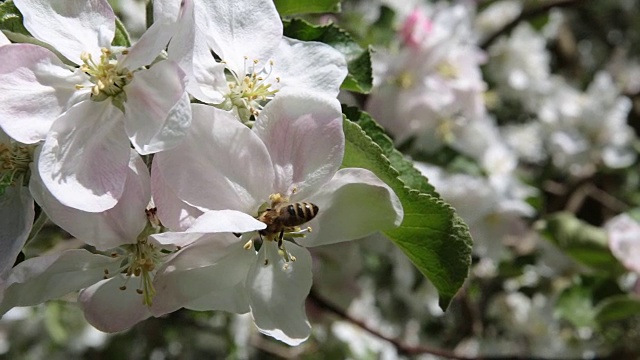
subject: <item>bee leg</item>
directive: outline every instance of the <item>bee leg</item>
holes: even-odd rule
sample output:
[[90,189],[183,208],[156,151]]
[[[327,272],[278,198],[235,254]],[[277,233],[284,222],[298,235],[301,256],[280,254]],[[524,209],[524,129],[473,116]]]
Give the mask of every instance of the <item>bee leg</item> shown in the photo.
[[283,244],[284,230],[285,229],[281,230],[279,235],[278,238],[278,248],[282,250],[283,250]]

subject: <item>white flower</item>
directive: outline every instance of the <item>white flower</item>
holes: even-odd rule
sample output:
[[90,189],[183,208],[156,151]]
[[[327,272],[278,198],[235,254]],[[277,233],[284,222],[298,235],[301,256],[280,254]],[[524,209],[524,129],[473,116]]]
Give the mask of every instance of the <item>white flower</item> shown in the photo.
[[[160,22],[154,24],[131,49],[112,48],[110,44],[115,33],[115,15],[106,0],[71,0],[61,3],[42,0],[19,0],[14,2],[24,16],[24,25],[35,38],[52,46],[66,59],[60,59],[52,52],[42,47],[30,44],[11,44],[0,47],[0,100],[4,105],[0,111],[0,127],[16,140],[28,144],[44,141],[38,167],[44,182],[53,194],[66,205],[87,211],[99,212],[114,206],[122,194],[127,171],[130,143],[142,154],[153,153],[176,145],[190,123],[188,99],[184,90],[184,74],[177,65],[169,61],[161,61],[148,68],[168,42],[170,34]],[[76,64],[77,68],[69,67],[67,63]]]
[[[207,103],[218,104],[228,110],[235,109],[243,122],[248,122],[251,116],[256,116],[265,104],[279,92],[316,91],[335,97],[338,93],[341,84],[347,74],[346,61],[340,52],[325,44],[314,42],[304,42],[283,37],[282,22],[273,2],[269,0],[226,1],[185,0],[183,10],[176,14],[175,0],[155,1],[154,15],[177,22],[177,32],[170,43],[168,50],[169,58],[178,61],[191,79],[187,90],[196,98]],[[210,51],[215,53],[223,62],[216,62]],[[226,68],[230,76],[225,75]]]
[[625,214],[621,214],[607,221],[604,227],[607,233],[609,247],[613,255],[628,269],[636,273],[640,274],[640,222]]
[[[111,332],[124,330],[152,315],[164,315],[152,308],[156,294],[157,270],[178,253],[181,247],[188,247],[193,240],[193,231],[200,231],[204,228],[209,232],[241,232],[262,229],[266,225],[244,213],[227,211],[206,213],[201,218],[205,223],[199,225],[195,223],[191,233],[176,234],[164,233],[159,242],[154,236],[161,230],[154,208],[148,208],[150,200],[150,180],[146,166],[136,152],[132,149],[123,198],[116,206],[102,213],[89,213],[65,206],[49,193],[36,172],[31,179],[30,188],[34,197],[53,221],[74,236],[106,254],[92,254],[85,250],[76,249],[29,259],[19,264],[6,274],[2,286],[4,290],[0,305],[0,314],[15,306],[33,305],[62,296],[70,292],[80,290],[79,301],[89,322],[99,330]],[[170,288],[163,286],[162,292],[182,292],[180,287]],[[211,222],[218,216],[223,217],[227,222]],[[211,259],[208,253],[200,253],[203,260]],[[174,242],[163,241],[170,237]],[[184,298],[185,305],[190,299]]]
[[[179,273],[177,268],[194,264],[193,257],[206,253],[216,260],[212,266],[191,265],[202,279],[221,279],[210,283],[201,280],[199,287],[189,286],[194,291],[198,291],[203,300],[197,303],[197,309],[220,309],[239,312],[251,312],[257,326],[264,333],[292,345],[299,344],[309,336],[310,330],[304,311],[304,300],[311,286],[311,257],[305,247],[324,245],[358,238],[382,229],[398,226],[402,218],[401,205],[392,190],[368,170],[347,168],[339,170],[344,152],[344,135],[342,131],[342,115],[336,100],[315,94],[280,95],[266,105],[251,129],[241,124],[229,113],[207,106],[193,105],[194,122],[189,139],[177,148],[155,155],[152,179],[166,185],[181,200],[169,203],[170,197],[155,199],[159,208],[182,207],[186,203],[203,211],[225,209],[237,210],[258,218],[269,207],[292,203],[305,202],[317,206],[317,216],[302,224],[284,227],[282,234],[267,231],[245,234],[238,238],[226,233],[197,241],[174,259],[175,266],[167,265],[162,274],[165,284],[173,286],[179,279],[171,280],[171,273]],[[180,298],[158,297],[158,309],[171,311],[182,306]],[[179,210],[167,213],[179,215]]]
[[[374,87],[366,105],[368,112],[394,136],[396,143],[400,144],[413,137],[417,138],[415,145],[420,149],[431,152],[437,150],[446,144],[456,142],[454,134],[460,129],[484,118],[486,113],[482,96],[486,86],[482,79],[479,65],[485,57],[479,49],[468,41],[468,12],[462,5],[442,9],[434,14],[431,19],[416,20],[415,12],[408,20],[407,33],[401,34],[408,43],[400,49],[399,54],[384,54],[374,55]],[[416,22],[423,25],[414,26]]]

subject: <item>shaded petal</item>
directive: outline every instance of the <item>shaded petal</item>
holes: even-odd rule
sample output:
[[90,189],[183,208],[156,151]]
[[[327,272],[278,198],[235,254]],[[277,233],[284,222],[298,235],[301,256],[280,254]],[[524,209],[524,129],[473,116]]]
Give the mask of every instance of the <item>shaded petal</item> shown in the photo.
[[242,124],[230,113],[206,105],[192,104],[193,122],[188,136],[177,148],[156,154],[153,161],[157,163],[157,172],[168,186],[183,200],[202,209],[221,210],[225,209],[238,210],[252,215],[263,201],[267,200],[271,191],[274,176],[270,159],[264,144],[246,126]]
[[34,197],[52,221],[75,237],[90,245],[94,246],[99,250],[105,250],[117,247],[124,244],[133,244],[146,225],[147,221],[145,211],[150,199],[150,180],[146,166],[140,157],[135,151],[131,150],[128,172],[121,200],[112,208],[103,212],[95,213],[83,211],[63,205],[46,189],[37,171],[32,172],[30,187]]
[[247,297],[244,288],[244,282],[251,265],[255,260],[255,251],[244,249],[240,239],[231,234],[214,234],[202,239],[184,248],[174,257],[163,265],[156,274],[154,285],[157,293],[151,309],[155,316],[171,312],[183,307],[198,310],[222,310],[241,313],[248,312],[249,308]]
[[261,64],[266,64],[278,47],[283,32],[281,20],[273,2],[269,0],[249,0],[245,1],[200,1],[195,3],[195,11],[205,16],[196,17],[196,21],[207,21],[206,26],[201,26],[209,31],[206,32],[209,45],[220,58],[227,63],[230,68],[238,74],[244,75],[245,55],[249,62],[259,60]]
[[163,225],[164,226],[174,231],[182,231],[187,229],[203,212],[197,208],[181,200],[177,195],[164,181],[161,174],[157,168],[158,161],[153,161],[152,166],[151,187],[154,203],[157,209],[157,215]]
[[289,196],[295,188],[299,197],[304,198],[307,194],[331,179],[341,165],[344,152],[344,135],[342,129],[342,115],[339,102],[335,99],[316,94],[300,92],[296,94],[286,94],[286,96],[277,96],[263,109],[255,123],[253,129],[266,145],[272,160],[276,176],[275,191]]
[[403,218],[403,208],[395,192],[369,170],[357,168],[345,168],[337,172],[333,179],[322,187],[318,192],[308,199],[319,207],[318,216],[307,224],[313,229],[305,238],[297,239],[298,243],[304,246],[317,246],[361,238],[380,230],[386,230],[399,226]]
[[34,208],[33,199],[30,194],[28,188],[20,186],[10,186],[5,189],[0,199],[0,250],[0,274],[12,267],[18,255],[22,249],[28,237],[31,230],[35,215]]
[[109,48],[115,33],[115,15],[107,0],[16,0],[15,4],[23,16],[25,28],[36,38],[51,45],[67,58],[77,64],[81,64],[80,56],[83,51],[90,52],[95,60],[99,60],[101,47]]
[[75,88],[76,84],[86,83],[87,77],[83,73],[71,71],[67,66],[62,63],[54,53],[42,47],[29,44],[12,44],[0,47],[0,101],[3,105],[0,109],[0,125],[6,133],[19,142],[30,144],[43,140],[55,119],[77,101],[78,92]]
[[337,97],[340,87],[348,72],[346,60],[342,54],[331,46],[318,42],[307,42],[286,38],[282,38],[278,50],[274,55],[274,68],[281,80],[278,86],[281,90],[278,96],[285,92],[294,91],[298,88],[321,92],[332,97]]
[[128,54],[119,61],[118,68],[126,68],[133,71],[147,65],[151,64],[161,53],[166,47],[173,33],[174,28],[169,24],[157,20],[145,31],[137,42],[129,49]]
[[[254,261],[247,278],[247,289],[249,296],[252,315],[256,325],[262,333],[273,337],[290,345],[295,346],[306,340],[310,336],[311,328],[305,313],[304,304],[312,284],[311,257],[308,251],[294,244],[287,244],[287,250],[296,257],[296,261],[286,263],[286,269],[284,259],[279,255],[277,245],[273,242],[265,242],[258,253],[258,262]],[[268,264],[264,265],[267,258]]]
[[177,145],[182,139],[186,133],[191,121],[191,114],[188,96],[185,92],[185,75],[178,65],[170,61],[163,61],[153,65],[150,69],[136,72],[133,81],[125,87],[126,96],[127,100],[124,105],[125,109],[125,126],[131,142],[140,154],[148,154],[168,149]]
[[[89,323],[100,331],[109,332],[116,332],[128,329],[139,322],[151,316],[149,309],[143,302],[142,295],[138,294],[134,285],[138,279],[136,278],[131,278],[128,283],[125,276],[119,274],[112,278],[101,281],[81,291],[79,295],[78,300],[84,312],[85,318]],[[128,284],[124,290],[119,289],[126,283]]]
[[192,0],[184,1],[184,7],[178,19],[179,26],[168,47],[168,58],[177,62],[187,75],[187,91],[196,98],[204,102],[216,104],[223,102],[223,92],[228,91],[227,79],[224,73],[225,65],[216,62],[207,44],[206,36],[207,30],[201,27],[206,25],[206,20],[195,22],[195,16],[206,16],[202,14],[194,14],[194,5]]
[[105,269],[114,272],[119,266],[119,260],[110,257],[91,253],[85,250],[78,250],[74,249],[51,255],[42,256],[29,259],[15,266],[6,280],[4,296],[0,305],[0,315],[16,306],[27,306],[36,305],[48,300],[57,298],[95,283],[103,279]]
[[59,117],[52,127],[44,143],[37,163],[43,183],[56,198],[64,205],[91,212],[100,212],[113,207],[121,197],[127,176],[130,153],[130,146],[123,127],[122,113],[106,101],[98,103],[91,100],[86,100],[76,105]]

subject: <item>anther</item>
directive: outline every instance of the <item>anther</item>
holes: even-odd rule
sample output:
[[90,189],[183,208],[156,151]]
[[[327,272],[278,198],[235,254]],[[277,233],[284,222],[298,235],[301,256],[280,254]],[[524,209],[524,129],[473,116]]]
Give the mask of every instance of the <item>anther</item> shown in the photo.
[[245,243],[243,247],[246,250],[248,250],[252,248],[253,246],[253,240],[251,239]]
[[144,293],[142,289],[136,289],[136,292],[141,295]]
[[128,288],[124,285],[122,286],[121,286],[118,288],[122,291],[126,290]]

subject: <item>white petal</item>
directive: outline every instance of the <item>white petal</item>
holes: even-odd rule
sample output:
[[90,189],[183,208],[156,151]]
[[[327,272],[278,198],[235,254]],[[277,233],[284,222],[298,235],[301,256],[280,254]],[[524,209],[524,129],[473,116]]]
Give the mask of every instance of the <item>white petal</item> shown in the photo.
[[[151,316],[149,309],[143,302],[143,295],[136,293],[136,285],[140,280],[137,278],[131,278],[126,282],[126,277],[120,274],[109,279],[101,281],[81,291],[79,295],[78,300],[84,312],[85,318],[90,324],[99,330],[106,332],[116,332],[128,329],[139,322]],[[126,290],[121,290],[120,287],[126,283]]]
[[282,80],[278,86],[283,92],[294,91],[298,88],[321,92],[332,97],[337,97],[341,85],[348,72],[346,60],[342,54],[331,46],[318,42],[305,42],[286,38],[282,38],[278,50],[274,56],[274,70]]
[[121,200],[112,208],[103,212],[95,213],[83,211],[63,205],[46,189],[37,171],[32,172],[30,187],[35,199],[52,221],[78,239],[101,250],[105,250],[117,247],[124,244],[136,243],[136,239],[147,223],[145,211],[150,199],[150,180],[146,166],[140,157],[135,151],[131,150],[130,162],[123,193]]
[[195,20],[205,19],[207,25],[201,27],[207,29],[208,42],[213,51],[237,73],[244,75],[243,70],[246,61],[259,60],[262,64],[266,64],[278,47],[282,34],[282,22],[273,2],[269,0],[249,0],[245,1],[204,1],[196,2],[195,12],[204,14]]
[[83,51],[90,52],[96,61],[99,59],[101,46],[109,48],[115,33],[115,14],[106,0],[18,0],[14,2],[24,18],[24,26],[34,37],[51,45],[67,58],[77,64],[81,64],[80,55]]
[[318,246],[361,238],[380,230],[386,230],[399,226],[403,218],[403,209],[399,199],[391,189],[369,170],[357,168],[346,168],[338,171],[333,179],[324,186],[308,200],[317,205],[319,209],[317,217],[303,226],[310,226],[313,230],[304,238],[296,241],[303,246]]
[[154,21],[154,23],[144,32],[139,40],[130,48],[128,53],[117,65],[121,68],[126,68],[132,71],[136,70],[143,66],[151,64],[161,53],[166,47],[173,33],[173,28],[168,24],[158,21]]
[[16,306],[27,306],[36,305],[48,300],[57,298],[95,283],[103,279],[105,269],[112,273],[120,266],[116,259],[106,256],[90,253],[85,250],[68,250],[61,253],[31,258],[17,265],[11,272],[5,283],[6,288],[0,309],[0,314],[4,314],[8,310]]
[[113,207],[121,197],[127,175],[130,152],[130,147],[124,129],[121,112],[107,102],[98,103],[91,100],[86,100],[71,108],[57,119],[42,147],[38,163],[38,167],[44,184],[55,197],[64,205],[91,212],[99,212]]
[[342,129],[342,115],[338,100],[316,94],[299,92],[276,97],[263,109],[255,123],[253,129],[266,145],[272,160],[276,176],[275,190],[284,195],[290,195],[295,187],[298,195],[304,198],[305,192],[311,191],[330,180],[341,164],[344,152],[344,135]]
[[153,161],[152,166],[151,186],[154,204],[157,208],[157,215],[163,225],[164,226],[174,231],[182,231],[187,229],[203,212],[197,208],[190,205],[180,199],[176,194],[165,182],[157,168],[158,161]]
[[33,199],[30,194],[28,188],[20,186],[11,186],[6,188],[4,193],[0,198],[0,250],[0,275],[6,270],[12,267],[18,255],[22,249],[30,233],[34,219],[34,208]]
[[221,210],[226,209],[237,210],[251,214],[271,194],[273,179],[272,165],[265,147],[258,137],[242,124],[230,113],[209,106],[192,104],[193,120],[189,134],[179,146],[171,150],[156,154],[154,158],[158,172],[168,186],[183,200],[190,204],[204,209]]
[[605,226],[608,236],[609,246],[614,256],[628,269],[640,274],[640,223],[625,213],[610,219]]
[[[247,279],[247,288],[249,294],[252,315],[257,326],[261,332],[293,346],[298,345],[310,336],[311,328],[305,314],[304,303],[312,285],[311,256],[307,250],[292,244],[287,244],[287,250],[295,257],[297,261],[286,263],[278,253],[277,245],[272,242],[265,242],[259,252],[258,260],[252,266]],[[268,264],[264,265],[267,258]]]
[[197,233],[235,232],[241,233],[264,229],[266,224],[243,212],[232,210],[214,210],[206,212],[196,220],[194,224],[186,232]]
[[17,141],[29,144],[44,140],[54,120],[69,107],[74,103],[77,92],[74,86],[86,82],[86,75],[73,72],[56,57],[51,51],[39,46],[28,44],[13,44],[0,47],[0,101],[3,105],[0,109],[0,125],[4,131]]
[[157,294],[153,301],[152,310],[154,314],[159,315],[174,311],[182,307],[186,307],[196,310],[222,310],[241,313],[248,312],[249,308],[244,288],[244,282],[251,265],[255,260],[255,253],[253,249],[245,250],[240,240],[231,234],[215,234],[183,248],[179,253],[159,269],[156,275],[154,283]]
[[178,63],[185,72],[189,80],[187,84],[187,91],[197,99],[208,103],[219,104],[224,100],[223,93],[229,91],[224,70],[226,65],[216,62],[210,51],[205,35],[207,30],[197,25],[206,26],[206,19],[196,23],[195,16],[204,16],[204,14],[194,14],[193,1],[184,1],[184,6],[178,20],[179,26],[168,47],[168,58]]
[[7,37],[0,31],[0,46],[6,45],[11,43]]
[[133,81],[125,87],[126,96],[125,109],[125,124],[127,133],[136,150],[143,155],[160,151],[176,146],[186,133],[191,121],[191,116],[188,97],[185,92],[185,75],[178,65],[170,61],[163,61],[153,65],[150,69],[136,72]]

